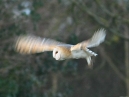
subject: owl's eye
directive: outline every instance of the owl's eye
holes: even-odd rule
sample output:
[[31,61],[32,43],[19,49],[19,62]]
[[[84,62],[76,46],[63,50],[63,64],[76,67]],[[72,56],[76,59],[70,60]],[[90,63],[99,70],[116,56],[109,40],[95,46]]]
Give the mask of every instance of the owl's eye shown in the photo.
[[54,53],[57,54],[59,52],[57,51]]

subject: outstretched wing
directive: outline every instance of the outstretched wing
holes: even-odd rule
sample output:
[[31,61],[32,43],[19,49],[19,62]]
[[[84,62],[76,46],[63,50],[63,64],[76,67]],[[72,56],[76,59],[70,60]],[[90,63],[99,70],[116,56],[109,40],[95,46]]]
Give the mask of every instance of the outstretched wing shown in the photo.
[[[85,57],[88,63],[88,66],[91,68],[93,65],[91,60],[91,56],[95,56],[98,55],[87,48],[94,47],[96,47],[97,46],[104,41],[106,35],[106,31],[103,29],[101,29],[97,31],[92,37],[91,39],[90,37],[90,39],[77,44],[73,46],[71,46],[71,51],[73,55],[76,55],[73,57],[84,57],[83,58]],[[78,52],[82,53],[80,55],[80,56],[78,55],[80,54],[77,55]]]
[[84,49],[92,47],[96,47],[97,46],[104,41],[106,34],[106,30],[102,29],[101,29],[97,31],[90,39],[77,44],[76,45],[71,47],[71,51],[74,50]]
[[88,43],[87,48],[94,47],[96,47],[97,46],[105,40],[106,32],[106,30],[105,29],[101,29],[99,30],[94,34],[92,38],[88,40]]
[[52,39],[42,38],[36,36],[30,35],[26,35],[28,36],[22,36],[18,37],[16,41],[15,48],[16,51],[21,53],[22,54],[29,54],[38,53],[46,51],[53,51],[53,49],[57,46],[61,46],[70,47],[71,45],[56,41]]

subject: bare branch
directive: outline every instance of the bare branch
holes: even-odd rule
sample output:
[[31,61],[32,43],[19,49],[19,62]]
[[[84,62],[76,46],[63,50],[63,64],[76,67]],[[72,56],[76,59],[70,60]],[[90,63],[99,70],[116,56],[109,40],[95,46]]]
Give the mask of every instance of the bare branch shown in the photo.
[[124,81],[126,81],[126,80],[125,76],[121,73],[115,65],[111,58],[109,57],[105,50],[104,50],[101,46],[100,51],[104,59],[106,59],[106,60],[109,64],[110,66],[120,78]]
[[[126,70],[125,68],[126,72],[126,83],[127,91],[127,95],[129,95],[129,42],[127,41],[125,41],[125,62]],[[129,30],[127,26],[124,26],[125,31],[124,32],[125,37],[129,38]]]
[[[83,4],[84,3],[79,4],[81,3],[74,0],[72,0],[72,4],[73,3],[81,10],[85,12],[90,16],[99,24],[105,28],[107,28],[109,31],[118,36],[121,37],[121,38],[129,41],[129,38],[127,38],[123,35],[118,33],[120,32],[118,31],[116,31],[110,27],[110,23],[107,23],[109,22],[105,19],[99,16],[98,16],[92,12],[87,8],[88,7]],[[114,17],[115,16],[110,14],[110,16]],[[128,20],[123,20],[126,21]],[[83,6],[80,6],[81,5]],[[107,12],[106,11],[106,13],[107,13]],[[109,13],[108,12],[108,14],[109,14]]]

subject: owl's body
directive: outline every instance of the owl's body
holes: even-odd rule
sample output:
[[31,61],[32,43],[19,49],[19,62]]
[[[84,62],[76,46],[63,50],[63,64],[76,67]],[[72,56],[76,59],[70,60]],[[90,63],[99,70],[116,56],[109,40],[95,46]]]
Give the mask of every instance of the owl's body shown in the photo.
[[17,42],[16,40],[16,45],[15,47],[17,51],[23,54],[42,53],[40,52],[49,51],[53,51],[53,57],[57,60],[73,59],[86,58],[87,61],[89,66],[91,66],[91,56],[95,56],[98,55],[87,48],[98,46],[101,42],[103,42],[104,41],[106,34],[104,29],[101,29],[99,30],[95,33],[91,39],[84,41],[75,45],[67,44],[60,42],[50,39],[42,38],[30,35],[24,36],[22,36],[18,37]]
[[85,50],[87,51],[81,50],[73,52],[72,53],[72,58],[78,59],[81,58],[86,58],[90,56],[96,56],[97,54],[93,52],[88,49]]

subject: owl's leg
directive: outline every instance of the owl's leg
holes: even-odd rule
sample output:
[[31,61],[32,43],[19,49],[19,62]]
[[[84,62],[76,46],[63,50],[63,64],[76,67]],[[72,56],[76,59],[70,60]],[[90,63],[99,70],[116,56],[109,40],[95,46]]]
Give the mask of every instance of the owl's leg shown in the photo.
[[88,65],[88,67],[91,68],[93,67],[93,62],[92,64],[91,56],[89,56],[86,58]]
[[92,51],[87,48],[86,49],[85,51],[91,56],[97,56],[97,54],[96,53]]

